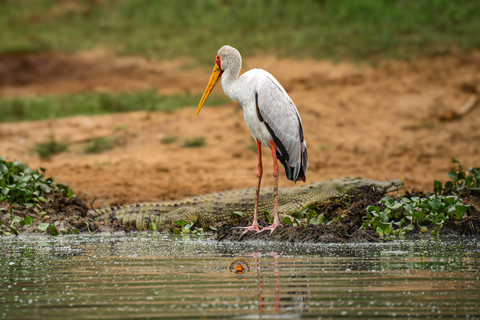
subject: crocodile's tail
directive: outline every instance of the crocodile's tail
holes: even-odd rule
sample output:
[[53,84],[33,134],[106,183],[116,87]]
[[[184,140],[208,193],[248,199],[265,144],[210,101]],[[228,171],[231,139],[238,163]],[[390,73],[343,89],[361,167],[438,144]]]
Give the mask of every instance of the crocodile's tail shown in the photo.
[[88,214],[92,216],[96,221],[103,220],[108,216],[115,212],[117,210],[123,208],[123,206],[119,206],[115,207],[104,207],[100,209],[93,209],[88,212]]

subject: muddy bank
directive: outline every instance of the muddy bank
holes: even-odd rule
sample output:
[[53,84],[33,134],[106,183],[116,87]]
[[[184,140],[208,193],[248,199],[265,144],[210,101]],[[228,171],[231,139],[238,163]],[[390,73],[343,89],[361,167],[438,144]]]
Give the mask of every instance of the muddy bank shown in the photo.
[[[283,223],[283,227],[276,229],[271,235],[269,231],[261,233],[249,232],[241,237],[242,229],[231,229],[236,226],[250,226],[253,220],[249,218],[244,219],[238,224],[224,222],[217,226],[216,241],[242,241],[255,240],[308,243],[308,242],[319,243],[377,242],[386,241],[386,239],[380,237],[378,233],[372,229],[366,230],[362,227],[363,219],[367,213],[366,208],[371,205],[386,208],[378,202],[385,196],[384,192],[379,192],[368,186],[363,186],[350,190],[346,196],[336,198],[314,207],[315,211],[319,214],[323,214],[327,222],[316,225],[309,224],[301,226],[294,226]],[[467,212],[467,217],[460,223],[449,222],[441,228],[440,235],[480,235],[480,197],[474,196],[468,196],[463,203],[472,205]],[[405,236],[412,237],[420,235],[420,228],[417,224],[414,229]],[[409,198],[423,195],[423,192],[407,192],[404,196]],[[434,224],[426,224],[428,235],[434,228]],[[264,227],[270,224],[260,220],[260,225]],[[300,224],[305,222],[299,221]]]
[[[384,208],[379,202],[386,194],[368,186],[363,186],[351,190],[345,195],[312,207],[312,214],[317,215],[322,214],[325,221],[319,224],[311,224],[301,217],[292,220],[299,225],[289,225],[285,223],[271,234],[267,232],[261,233],[249,232],[240,238],[243,229],[231,229],[234,227],[251,225],[252,221],[251,217],[246,217],[227,222],[223,222],[215,226],[215,238],[219,241],[245,241],[254,240],[305,243],[337,243],[360,242],[379,242],[389,240],[380,237],[376,231],[362,228],[363,219],[367,212],[366,208],[370,205],[379,205]],[[120,221],[110,217],[103,221],[95,221],[95,215],[80,198],[65,198],[58,196],[53,196],[45,203],[36,205],[28,209],[17,206],[10,207],[4,206],[0,213],[4,233],[16,234],[7,228],[15,216],[22,220],[29,215],[34,218],[33,226],[14,224],[15,229],[21,234],[27,234],[34,233],[41,223],[50,225],[43,233],[54,235],[63,234],[92,233],[136,232],[132,227],[122,225]],[[465,235],[480,234],[480,197],[473,195],[464,198],[464,203],[472,205],[467,212],[462,223],[450,222],[443,226],[440,235]],[[414,228],[406,237],[417,237],[420,233],[420,226]],[[405,197],[423,196],[423,192],[411,192],[407,191]],[[434,229],[434,224],[424,224],[428,229],[427,234]],[[264,227],[270,224],[260,219],[259,224]]]

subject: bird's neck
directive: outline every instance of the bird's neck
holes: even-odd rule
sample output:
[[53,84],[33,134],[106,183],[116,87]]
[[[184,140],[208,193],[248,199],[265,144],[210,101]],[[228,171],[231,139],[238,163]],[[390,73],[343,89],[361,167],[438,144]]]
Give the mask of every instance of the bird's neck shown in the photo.
[[241,67],[242,66],[234,66],[236,67],[231,67],[227,69],[223,72],[221,81],[225,94],[232,99],[238,102],[237,92],[236,87],[239,81],[239,75]]
[[223,72],[222,77],[222,86],[234,84],[238,79],[240,71],[240,68],[229,68]]

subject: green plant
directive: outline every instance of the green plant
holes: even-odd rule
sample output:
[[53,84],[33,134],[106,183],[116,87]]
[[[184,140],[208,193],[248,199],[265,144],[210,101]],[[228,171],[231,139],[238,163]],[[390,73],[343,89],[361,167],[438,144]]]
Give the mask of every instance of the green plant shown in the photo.
[[204,137],[197,137],[199,138],[194,138],[185,140],[183,146],[185,148],[195,148],[202,147],[206,145],[206,141]]
[[158,231],[157,227],[154,221],[150,221],[150,224],[152,231]]
[[100,138],[95,138],[90,140],[86,146],[84,148],[84,152],[92,154],[93,153],[100,153],[107,150],[111,149],[116,146],[120,144],[120,139],[117,137],[112,138],[108,137],[98,137]]
[[44,202],[48,201],[45,196],[56,192],[62,196],[70,198],[74,196],[72,189],[66,185],[58,184],[51,178],[45,179],[44,174],[46,169],[40,168],[41,172],[31,169],[26,165],[15,160],[11,162],[0,159],[0,202],[7,202],[13,205],[20,205],[28,208],[39,202]]
[[31,150],[34,152],[41,158],[50,158],[51,156],[68,150],[69,146],[69,143],[57,141],[54,135],[52,134],[46,142],[42,142],[35,144],[34,148]]
[[434,227],[430,234],[434,235],[438,235],[443,225],[450,221],[457,223],[463,220],[464,215],[470,205],[463,205],[461,199],[454,195],[447,196],[437,195],[431,195],[428,197],[403,197],[395,198],[391,196],[386,196],[379,201],[385,208],[382,210],[380,206],[370,206],[366,207],[367,213],[363,218],[362,228],[367,229],[374,229],[381,237],[393,235],[399,236],[404,235],[417,227],[422,234],[428,232],[427,224],[431,223]]
[[451,162],[458,165],[458,170],[453,170],[448,173],[449,178],[450,177],[451,181],[447,181],[443,187],[440,181],[434,180],[434,192],[438,194],[454,194],[462,197],[467,196],[473,193],[480,195],[480,167],[469,168],[467,171],[463,171],[463,167],[454,157]]
[[286,217],[281,221],[284,223],[288,225],[296,226],[297,225],[296,222],[293,222],[290,217]]
[[18,236],[19,232],[16,226],[17,222],[20,226],[28,225],[33,228],[33,219],[31,216],[27,216],[23,219],[17,216],[13,215],[12,221],[11,221],[10,225],[6,226],[3,225],[3,221],[0,220],[0,234],[6,235],[17,234]]
[[175,234],[186,233],[191,233],[192,231],[191,229],[194,223],[194,222],[187,223],[186,221],[182,220],[178,220],[177,222],[176,220],[176,225],[177,225],[181,228],[174,228],[173,231]]
[[51,236],[56,236],[60,235],[60,233],[56,227],[58,225],[58,221],[57,220],[57,224],[42,223],[37,226],[37,229],[44,232],[49,232]]
[[240,211],[233,211],[231,214],[231,218],[234,219],[243,217],[245,214],[244,212]]
[[170,144],[175,142],[179,139],[178,138],[177,136],[163,136],[165,137],[160,138],[160,143],[165,144]]
[[[186,221],[182,220],[178,220],[175,224],[181,228],[174,228],[173,231],[176,235],[181,233],[186,234],[190,233],[193,234],[204,235],[205,233],[204,229],[195,227],[192,231],[192,229],[194,222],[187,223]],[[216,230],[216,228],[212,228],[212,230]]]

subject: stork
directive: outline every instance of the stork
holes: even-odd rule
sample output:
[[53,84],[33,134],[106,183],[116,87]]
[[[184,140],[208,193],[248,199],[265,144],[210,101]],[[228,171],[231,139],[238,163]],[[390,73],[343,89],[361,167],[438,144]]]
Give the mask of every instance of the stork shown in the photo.
[[[248,227],[239,227],[245,229],[241,236],[250,231],[262,232],[268,230],[272,233],[280,225],[278,210],[278,189],[279,167],[277,159],[284,165],[287,179],[294,181],[300,180],[305,182],[308,163],[308,154],[300,116],[294,103],[280,83],[267,71],[260,69],[253,69],[244,73],[239,77],[242,61],[239,51],[231,46],[226,45],[219,48],[212,74],[197,109],[196,114],[198,115],[209,95],[220,78],[224,93],[233,100],[241,104],[244,112],[244,119],[256,142],[258,155],[258,169],[257,173],[258,183],[256,191],[255,206],[253,224]],[[273,224],[260,230],[258,222],[258,203],[261,181],[263,173],[261,150],[262,145],[271,149],[273,159],[274,193],[274,217]]]

